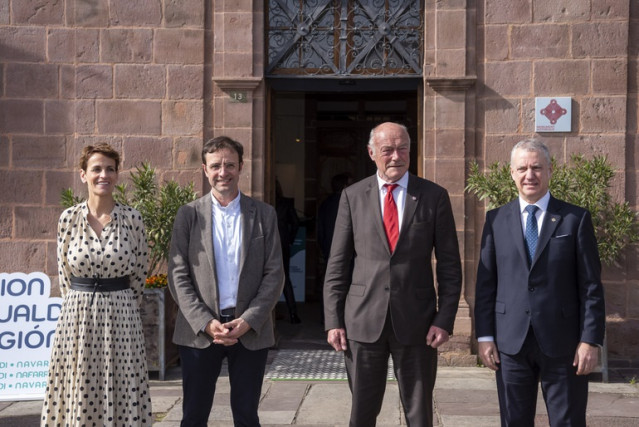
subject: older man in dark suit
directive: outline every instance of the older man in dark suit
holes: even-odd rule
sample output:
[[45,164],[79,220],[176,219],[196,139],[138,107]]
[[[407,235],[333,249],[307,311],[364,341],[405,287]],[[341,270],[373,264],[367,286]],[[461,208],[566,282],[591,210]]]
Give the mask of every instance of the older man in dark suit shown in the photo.
[[202,150],[203,168],[211,186],[211,193],[180,208],[174,223],[168,269],[169,288],[179,308],[173,339],[179,347],[183,379],[183,427],[206,426],[213,401],[216,383],[224,357],[228,359],[229,378],[231,386],[231,406],[235,426],[259,426],[258,407],[268,351],[274,343],[272,312],[284,286],[284,274],[276,214],[273,207],[246,196],[239,191],[238,184],[243,165],[241,144],[224,136],[207,141]]
[[519,198],[486,214],[476,286],[475,324],[480,356],[485,365],[496,371],[502,426],[534,427],[538,383],[540,379],[551,426],[584,426],[588,391],[587,375],[596,367],[599,347],[603,342],[605,322],[603,289],[600,278],[601,268],[591,217],[588,211],[550,196],[551,160],[547,147],[540,140],[530,139],[516,144],[511,153],[511,175],[519,191]]
[[[336,351],[345,351],[346,366],[352,395],[351,426],[373,427],[381,408],[385,390],[388,359],[391,355],[408,425],[429,426],[433,423],[432,397],[437,365],[437,347],[446,342],[452,332],[461,290],[461,266],[455,225],[448,194],[442,187],[408,173],[410,141],[406,127],[393,123],[383,123],[372,130],[368,147],[369,156],[376,163],[377,173],[347,188],[342,192],[327,269],[324,292],[325,322],[329,342]],[[435,287],[431,259],[433,250],[437,259],[436,269],[438,286]]]

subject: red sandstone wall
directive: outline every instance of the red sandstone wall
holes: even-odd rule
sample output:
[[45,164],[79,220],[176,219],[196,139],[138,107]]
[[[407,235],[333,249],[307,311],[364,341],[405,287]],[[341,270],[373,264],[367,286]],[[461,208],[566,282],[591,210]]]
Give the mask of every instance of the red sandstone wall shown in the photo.
[[[608,307],[611,314],[617,314],[614,320],[614,326],[610,327],[611,331],[617,330],[619,332],[613,343],[618,354],[627,359],[629,363],[636,366],[639,361],[639,300],[639,250],[636,246],[633,250],[627,252],[625,267],[619,284],[614,294],[612,289],[607,289],[610,301],[616,304],[615,310]],[[625,196],[635,211],[639,211],[639,190],[638,183],[639,149],[639,132],[638,128],[639,118],[639,2],[630,0],[629,40],[628,59],[628,94],[625,172],[626,181]]]
[[199,189],[202,183],[199,172],[199,153],[205,131],[204,105],[211,97],[211,82],[205,82],[205,51],[213,33],[205,29],[205,12],[211,13],[211,3],[197,0],[115,0],[90,2],[78,0],[0,0],[0,213],[0,271],[44,271],[56,281],[55,234],[61,188],[71,187],[82,192],[75,164],[82,145],[106,140],[122,151],[125,172],[142,161],[149,161],[166,178],[175,178],[183,182],[194,180]]

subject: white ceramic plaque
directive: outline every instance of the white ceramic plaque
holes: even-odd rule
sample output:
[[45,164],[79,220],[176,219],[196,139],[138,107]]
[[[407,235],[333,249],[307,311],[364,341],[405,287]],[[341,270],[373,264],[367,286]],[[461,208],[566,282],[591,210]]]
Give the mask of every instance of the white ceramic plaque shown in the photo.
[[535,132],[571,132],[571,97],[535,97]]

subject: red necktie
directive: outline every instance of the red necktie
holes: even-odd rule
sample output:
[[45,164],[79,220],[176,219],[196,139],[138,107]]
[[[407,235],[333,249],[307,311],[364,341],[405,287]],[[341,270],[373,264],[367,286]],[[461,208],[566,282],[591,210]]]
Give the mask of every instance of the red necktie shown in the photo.
[[399,227],[397,207],[392,192],[399,184],[383,184],[388,189],[384,201],[384,215],[383,222],[391,253],[394,251],[399,235]]

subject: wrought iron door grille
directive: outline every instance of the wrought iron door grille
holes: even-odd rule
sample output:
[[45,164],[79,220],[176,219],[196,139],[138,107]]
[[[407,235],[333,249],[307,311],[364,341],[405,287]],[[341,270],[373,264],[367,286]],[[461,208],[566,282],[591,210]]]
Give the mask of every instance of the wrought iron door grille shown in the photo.
[[273,76],[305,77],[310,75],[325,76],[365,77],[380,76],[420,76],[422,72],[424,15],[421,0],[269,0],[266,23],[268,58],[266,75]]

